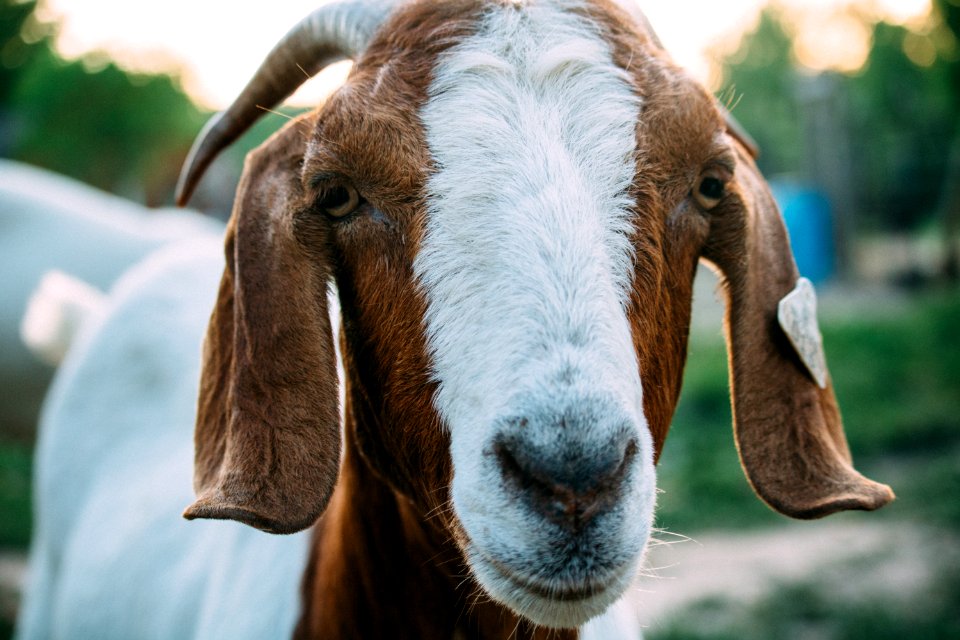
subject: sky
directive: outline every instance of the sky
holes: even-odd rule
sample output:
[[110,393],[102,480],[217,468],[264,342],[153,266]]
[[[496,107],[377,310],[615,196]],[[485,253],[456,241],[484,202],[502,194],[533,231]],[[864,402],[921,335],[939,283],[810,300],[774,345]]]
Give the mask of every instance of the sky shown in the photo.
[[[72,58],[104,51],[130,70],[154,72],[180,72],[187,91],[204,106],[221,109],[232,101],[272,46],[301,18],[319,5],[319,0],[272,0],[267,3],[238,3],[233,0],[167,0],[147,3],[130,0],[41,0],[41,19],[60,23],[58,46],[65,56]],[[711,86],[717,53],[731,48],[738,35],[754,25],[765,0],[637,0],[675,60]],[[814,68],[855,67],[866,52],[865,32],[843,7],[855,4],[863,13],[899,22],[909,22],[928,12],[929,0],[778,0],[782,4],[803,9],[805,19],[798,19],[801,60]],[[343,79],[350,65],[344,62],[327,70],[290,100],[295,104],[312,104]]]

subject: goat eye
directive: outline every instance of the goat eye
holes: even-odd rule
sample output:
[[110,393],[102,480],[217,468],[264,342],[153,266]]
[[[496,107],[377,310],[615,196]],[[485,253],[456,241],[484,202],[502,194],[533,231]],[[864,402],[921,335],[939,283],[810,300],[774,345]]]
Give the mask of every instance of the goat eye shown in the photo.
[[700,176],[693,192],[693,195],[697,202],[703,209],[708,210],[713,208],[718,204],[725,194],[726,184],[725,180],[714,172],[706,172]]
[[325,189],[318,200],[318,206],[323,210],[325,214],[334,218],[343,218],[356,210],[360,203],[360,195],[354,187],[347,185],[336,185]]

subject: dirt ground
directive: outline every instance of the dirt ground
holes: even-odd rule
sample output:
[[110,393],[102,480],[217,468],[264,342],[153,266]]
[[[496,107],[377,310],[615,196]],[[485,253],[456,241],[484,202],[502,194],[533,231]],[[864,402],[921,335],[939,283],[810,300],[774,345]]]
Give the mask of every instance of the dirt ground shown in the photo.
[[871,520],[868,514],[844,514],[831,520],[791,523],[779,528],[740,533],[726,531],[696,535],[689,539],[660,533],[659,542],[650,549],[643,577],[638,580],[634,594],[644,627],[653,631],[697,601],[715,599],[749,605],[780,585],[807,582],[848,601],[895,600],[905,594],[924,594],[942,566],[960,566],[960,540],[942,530],[911,523]]

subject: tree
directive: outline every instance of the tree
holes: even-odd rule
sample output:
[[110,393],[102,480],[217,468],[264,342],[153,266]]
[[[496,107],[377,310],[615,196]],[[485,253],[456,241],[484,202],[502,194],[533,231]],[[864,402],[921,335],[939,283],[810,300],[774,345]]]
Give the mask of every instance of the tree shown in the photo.
[[780,9],[768,6],[761,14],[756,28],[743,36],[737,49],[722,62],[721,70],[724,92],[721,98],[755,139],[762,151],[758,163],[763,171],[769,175],[796,171],[800,164],[800,132],[795,93],[795,64],[792,58],[792,40],[784,28]]
[[[923,67],[907,53],[909,39],[938,37],[936,31],[915,34],[902,26],[880,22],[872,25],[872,46],[864,68],[848,75],[839,74],[833,82],[843,105],[839,130],[850,142],[855,180],[853,205],[859,213],[857,227],[909,230],[931,221],[939,200],[960,104],[960,80],[955,62],[940,54]],[[744,35],[737,50],[722,63],[723,85],[736,96],[734,114],[762,145],[761,168],[771,174],[802,171],[805,144],[818,144],[803,133],[798,102],[798,78],[815,72],[801,69],[793,56],[793,45],[783,10],[771,5],[764,10],[756,29]],[[946,24],[960,20],[958,0],[938,0]],[[833,139],[826,144],[844,143]]]
[[93,185],[155,205],[167,199],[181,162],[205,116],[184,94],[175,78],[163,75],[137,75],[126,72],[112,62],[93,72],[81,61],[66,62],[47,46],[21,79],[10,101],[17,115],[19,133],[12,145],[11,155],[15,158],[77,178]]
[[25,67],[27,67],[40,47],[40,42],[27,42],[23,35],[24,27],[28,24],[35,9],[36,1],[0,0],[0,50],[0,108],[8,102],[10,95]]
[[94,65],[89,59],[69,61],[62,59],[55,50],[54,26],[37,23],[34,13],[36,1],[0,0],[0,32],[5,40],[0,55],[0,154],[62,173],[104,189],[154,205],[169,202],[181,161],[207,115],[191,102],[174,76],[129,73],[111,61]]
[[960,53],[957,49],[960,42],[960,3],[956,0],[936,0],[934,6],[941,17],[944,28],[952,35],[954,46],[953,55],[945,60],[953,98],[951,108],[957,119],[954,123],[953,141],[949,157],[949,163],[944,177],[941,202],[944,244],[944,258],[942,266],[942,276],[949,281],[960,281],[960,249],[957,244],[960,240]]
[[931,220],[938,203],[940,187],[945,173],[954,123],[954,97],[946,65],[938,58],[929,67],[920,67],[907,55],[905,45],[911,34],[905,27],[881,22],[874,26],[872,47],[863,71],[847,80],[854,118],[852,134],[858,142],[860,209],[872,214],[881,228],[906,231]]

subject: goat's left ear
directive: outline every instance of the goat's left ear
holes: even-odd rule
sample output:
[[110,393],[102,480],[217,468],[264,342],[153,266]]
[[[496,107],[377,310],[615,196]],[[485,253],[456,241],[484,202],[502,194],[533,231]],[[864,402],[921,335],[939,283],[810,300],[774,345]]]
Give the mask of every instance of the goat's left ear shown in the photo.
[[311,129],[311,119],[300,117],[249,156],[242,177],[226,239],[226,267],[205,342],[195,438],[195,488],[199,499],[183,513],[188,518],[234,519],[269,532],[290,533],[310,527],[325,508],[337,478],[341,445],[337,377],[327,299],[330,266],[324,238],[313,238],[308,251],[295,235],[298,214],[304,210],[300,165]]
[[[853,467],[840,415],[824,360],[818,365],[819,335],[810,305],[800,309],[808,324],[793,327],[787,319],[783,325],[777,316],[781,301],[797,288],[799,278],[782,219],[766,184],[743,145],[735,144],[739,155],[734,179],[723,201],[711,213],[711,230],[704,256],[723,272],[727,298],[726,331],[730,363],[735,435],[742,466],[758,496],[779,512],[797,518],[815,518],[846,509],[874,510],[894,498],[890,488],[861,476]],[[807,342],[812,351],[801,356],[790,341]]]

